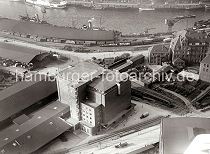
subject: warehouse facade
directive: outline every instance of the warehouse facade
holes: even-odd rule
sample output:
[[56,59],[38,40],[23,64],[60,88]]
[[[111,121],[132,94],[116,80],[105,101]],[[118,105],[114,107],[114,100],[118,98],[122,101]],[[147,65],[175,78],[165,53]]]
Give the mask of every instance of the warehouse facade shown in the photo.
[[[110,70],[105,70],[97,64],[90,62],[83,62],[78,65],[72,68],[68,68],[60,73],[60,75],[57,80],[58,93],[60,102],[70,105],[71,118],[76,119],[80,125],[81,130],[85,132],[90,135],[96,134],[102,127],[106,127],[115,121],[114,118],[122,116],[128,111],[131,104],[131,85],[130,80],[127,79],[128,75],[120,75],[120,73],[115,74],[115,72]],[[78,81],[73,80],[73,78],[68,78],[68,81],[64,76],[67,74],[71,76],[74,73],[79,73],[79,77]],[[85,77],[82,77],[82,73],[89,74]],[[88,80],[87,76],[90,76],[91,74],[92,78]]]

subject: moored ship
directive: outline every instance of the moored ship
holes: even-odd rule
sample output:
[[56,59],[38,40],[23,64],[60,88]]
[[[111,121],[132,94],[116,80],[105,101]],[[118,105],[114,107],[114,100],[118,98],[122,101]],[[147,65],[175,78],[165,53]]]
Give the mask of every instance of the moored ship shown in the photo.
[[205,8],[204,6],[198,3],[191,3],[193,4],[189,3],[191,4],[166,4],[162,5],[154,6],[155,10],[204,10]]
[[93,41],[96,43],[100,43],[105,44],[106,42],[115,41],[118,37],[120,34],[120,32],[109,30],[103,30],[99,28],[94,28],[91,22],[92,21],[88,21],[88,26],[84,26],[81,28],[76,28],[61,26],[52,25],[48,23],[35,22],[30,20],[17,20],[5,18],[0,18],[0,31],[7,32],[14,35],[22,36],[29,36],[39,38],[43,38],[55,40],[61,40],[78,42],[78,43],[82,44],[89,41]]
[[57,1],[53,0],[26,0],[24,1],[28,4],[40,6],[47,8],[48,8],[63,9],[67,7],[67,1],[63,0],[55,0]]

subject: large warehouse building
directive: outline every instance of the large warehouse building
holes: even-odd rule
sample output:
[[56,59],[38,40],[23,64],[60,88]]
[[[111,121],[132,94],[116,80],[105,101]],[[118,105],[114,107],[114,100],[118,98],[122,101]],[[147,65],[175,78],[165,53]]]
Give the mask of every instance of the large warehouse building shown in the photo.
[[67,123],[65,121],[65,117],[69,117],[69,106],[61,103],[59,102],[54,102],[29,115],[23,115],[13,120],[14,123],[5,129],[1,131],[0,132],[0,153],[3,154],[28,154],[36,151],[43,146],[66,131],[72,127]]
[[85,132],[90,135],[93,135],[100,131],[101,127],[106,127],[116,121],[122,116],[128,112],[130,108],[131,104],[131,84],[126,75],[121,75],[120,73],[108,70],[103,70],[103,68],[96,64],[91,62],[83,62],[72,68],[67,68],[61,72],[57,80],[59,99],[60,102],[70,105],[71,118],[76,120],[80,125],[81,130]]
[[4,123],[8,123],[18,115],[21,114],[21,110],[22,111],[34,104],[51,95],[57,92],[56,82],[48,81],[44,80],[47,79],[46,76],[40,76],[40,79],[32,78],[31,81],[24,81],[18,82],[12,86],[5,89],[0,92],[0,130],[2,126],[3,127],[4,127]]
[[70,114],[70,110],[69,106],[58,101],[54,101],[57,99],[57,89],[56,82],[53,78],[46,76],[37,74],[27,78],[23,81],[18,82],[12,86],[0,92],[0,153],[3,154],[18,154],[16,153],[26,154],[34,152],[48,143],[63,133],[72,127],[65,121],[69,118]]

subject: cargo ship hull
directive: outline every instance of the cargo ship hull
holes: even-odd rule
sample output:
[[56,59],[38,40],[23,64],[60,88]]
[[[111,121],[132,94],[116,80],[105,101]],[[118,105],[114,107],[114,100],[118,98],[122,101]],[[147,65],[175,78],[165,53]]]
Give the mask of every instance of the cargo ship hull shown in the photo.
[[153,8],[156,10],[160,10],[159,11],[163,10],[164,12],[164,10],[168,11],[172,11],[175,10],[173,11],[182,10],[189,10],[189,11],[193,10],[191,11],[196,10],[205,10],[205,6],[203,6],[198,4],[196,5],[186,4],[180,5],[182,4],[178,4],[176,5],[169,5],[163,6],[165,5],[161,6],[157,6]]
[[62,1],[58,3],[48,2],[49,1],[35,0],[25,0],[25,3],[29,5],[34,5],[47,8],[50,9],[63,9],[67,7],[67,2],[66,1]]
[[49,24],[42,24],[29,21],[16,20],[4,18],[0,18],[0,31],[8,32],[10,33],[14,33],[18,35],[28,35],[36,37],[40,37],[50,39],[59,39],[77,41],[104,41],[102,42],[110,41],[114,41],[116,38],[115,31],[108,30],[104,30],[96,29],[98,30],[90,29],[83,29],[60,26],[57,26]]

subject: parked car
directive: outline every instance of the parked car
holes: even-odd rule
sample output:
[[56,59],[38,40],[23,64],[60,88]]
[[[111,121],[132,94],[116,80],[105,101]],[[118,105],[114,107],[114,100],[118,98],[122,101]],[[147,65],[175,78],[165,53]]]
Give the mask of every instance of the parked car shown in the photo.
[[127,142],[123,142],[125,143],[121,143],[117,145],[115,145],[115,148],[123,148],[129,145],[128,144]]
[[140,120],[141,119],[145,118],[149,116],[149,112],[145,112],[147,113],[144,113],[140,116]]

